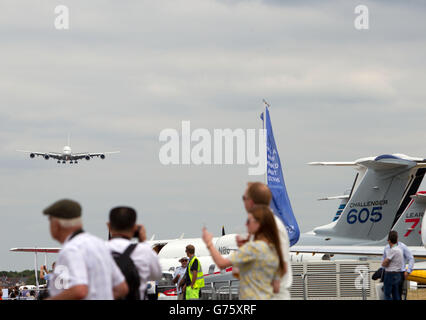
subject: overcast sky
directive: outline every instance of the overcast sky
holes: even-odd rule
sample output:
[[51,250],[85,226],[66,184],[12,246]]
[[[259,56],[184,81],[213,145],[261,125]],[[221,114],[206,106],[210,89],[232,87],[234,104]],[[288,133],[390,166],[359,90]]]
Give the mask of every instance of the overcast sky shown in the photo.
[[[41,213],[44,208],[60,198],[73,198],[82,204],[85,230],[106,239],[106,221],[109,210],[116,205],[131,205],[138,211],[138,222],[145,224],[149,238],[155,233],[155,238],[200,237],[203,224],[217,236],[223,224],[227,232],[244,232],[245,215],[241,198],[247,181],[265,181],[263,176],[248,176],[248,165],[163,166],[159,161],[160,131],[167,128],[181,129],[181,120],[191,120],[191,129],[260,128],[263,97],[271,104],[271,120],[283,167],[289,196],[302,233],[332,221],[339,202],[317,202],[318,197],[339,195],[351,186],[356,172],[351,168],[323,168],[306,166],[309,161],[346,161],[387,153],[400,153],[421,157],[425,157],[426,45],[426,6],[423,1],[258,1],[243,0],[79,1],[12,1],[2,1],[0,25],[0,214],[0,270],[22,270],[33,266],[34,256],[30,254],[9,252],[9,248],[24,246],[60,246],[50,237],[47,218]],[[81,161],[78,165],[58,164],[54,160],[32,159],[14,150],[61,151],[65,143],[70,132],[73,152],[122,151],[103,160]],[[54,28],[55,8],[59,3],[69,7],[70,30],[58,30]],[[354,27],[355,7],[361,3],[369,8],[369,30],[358,30]]]

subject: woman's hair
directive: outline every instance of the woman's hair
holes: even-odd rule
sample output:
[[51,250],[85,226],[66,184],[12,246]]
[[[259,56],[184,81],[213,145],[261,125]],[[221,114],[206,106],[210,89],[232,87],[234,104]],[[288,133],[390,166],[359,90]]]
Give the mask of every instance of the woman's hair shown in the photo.
[[286,271],[285,264],[282,252],[280,239],[277,226],[275,221],[274,214],[268,206],[264,205],[255,205],[251,210],[250,208],[249,213],[252,214],[255,219],[259,224],[259,228],[255,234],[255,240],[261,235],[266,238],[268,242],[274,246],[279,258],[279,272],[282,277]]

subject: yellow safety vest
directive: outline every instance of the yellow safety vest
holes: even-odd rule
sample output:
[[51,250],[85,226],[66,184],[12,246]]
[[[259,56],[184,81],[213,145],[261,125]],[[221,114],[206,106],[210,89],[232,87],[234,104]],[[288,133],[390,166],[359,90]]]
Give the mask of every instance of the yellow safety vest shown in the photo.
[[198,258],[194,255],[188,265],[188,271],[191,283],[192,283],[192,278],[193,276],[191,271],[191,267],[195,260],[199,261],[198,262],[198,265],[197,276],[196,280],[194,284],[194,288],[201,288],[205,286],[205,283],[203,274],[201,266],[201,264]]

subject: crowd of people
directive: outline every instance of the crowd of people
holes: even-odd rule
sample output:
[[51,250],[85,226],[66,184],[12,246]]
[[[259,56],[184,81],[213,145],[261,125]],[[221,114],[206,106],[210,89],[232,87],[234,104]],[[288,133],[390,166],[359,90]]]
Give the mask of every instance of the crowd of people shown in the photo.
[[[21,288],[17,286],[13,286],[13,287],[4,288],[0,287],[0,300],[7,300],[5,299],[12,300],[36,300],[38,296],[37,291],[25,286],[21,287]],[[7,289],[6,291],[8,296],[4,296],[4,292],[3,289]]]
[[[107,242],[83,230],[81,205],[75,201],[66,199],[55,202],[42,212],[48,216],[51,237],[62,244],[58,258],[50,271],[43,265],[40,271],[40,279],[45,280],[48,290],[39,296],[28,290],[24,292],[14,288],[10,291],[10,298],[22,297],[55,300],[94,299],[107,300],[116,299],[139,300],[147,299],[147,282],[161,279],[162,273],[157,254],[146,241],[146,231],[144,226],[136,223],[138,213],[131,207],[116,207],[110,211],[107,225],[110,236]],[[239,249],[224,257],[213,244],[213,236],[206,228],[202,228],[202,238],[215,264],[221,269],[232,267],[239,279],[239,298],[243,300],[290,299],[290,290],[292,282],[292,273],[290,259],[289,238],[284,224],[270,209],[272,195],[267,185],[259,182],[249,183],[243,195],[244,207],[247,213],[246,218],[247,237],[237,236],[236,241]],[[384,292],[387,299],[400,299],[401,284],[411,270],[414,259],[406,246],[397,241],[397,235],[393,230],[389,235],[389,244],[385,249],[383,258],[384,278]],[[179,300],[201,299],[201,291],[205,284],[201,263],[195,254],[195,248],[192,244],[185,247],[185,256],[180,259],[181,266],[176,268],[173,280]],[[138,238],[138,243],[131,242],[132,238]],[[409,261],[409,268],[405,268],[405,261]]]

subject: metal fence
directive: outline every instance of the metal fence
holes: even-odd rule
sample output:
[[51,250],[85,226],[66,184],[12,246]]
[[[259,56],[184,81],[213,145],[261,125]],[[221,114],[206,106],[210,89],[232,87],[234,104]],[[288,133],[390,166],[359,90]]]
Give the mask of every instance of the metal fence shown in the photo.
[[[346,260],[323,263],[296,263],[292,264],[293,274],[293,283],[290,291],[292,299],[301,299],[305,300],[318,299],[334,299],[338,300],[351,299],[377,299],[375,287],[376,282],[371,279],[371,274],[375,272],[378,268],[377,262],[355,261],[350,261]],[[239,296],[239,280],[233,279],[228,280],[218,281],[207,283],[203,289],[201,298],[205,300],[237,300]]]
[[[354,289],[355,295],[351,296],[354,297],[358,296],[357,291],[361,293],[360,297],[364,300],[367,300],[367,298],[370,294],[371,287],[369,274],[376,272],[371,270],[366,270],[362,272],[335,272],[334,275],[352,275],[350,276],[357,275],[359,278],[359,288],[354,284],[355,290]],[[309,277],[314,278],[317,282],[318,285],[322,282],[317,280],[320,277],[325,276],[324,280],[326,280],[326,276],[330,276],[330,273],[312,272],[313,273],[295,274],[294,273],[293,277],[301,277],[303,285],[303,300],[308,300],[308,287]],[[337,299],[337,294],[336,297]]]
[[201,299],[206,300],[239,300],[239,280],[233,279],[231,280],[226,280],[211,282],[201,290]]

